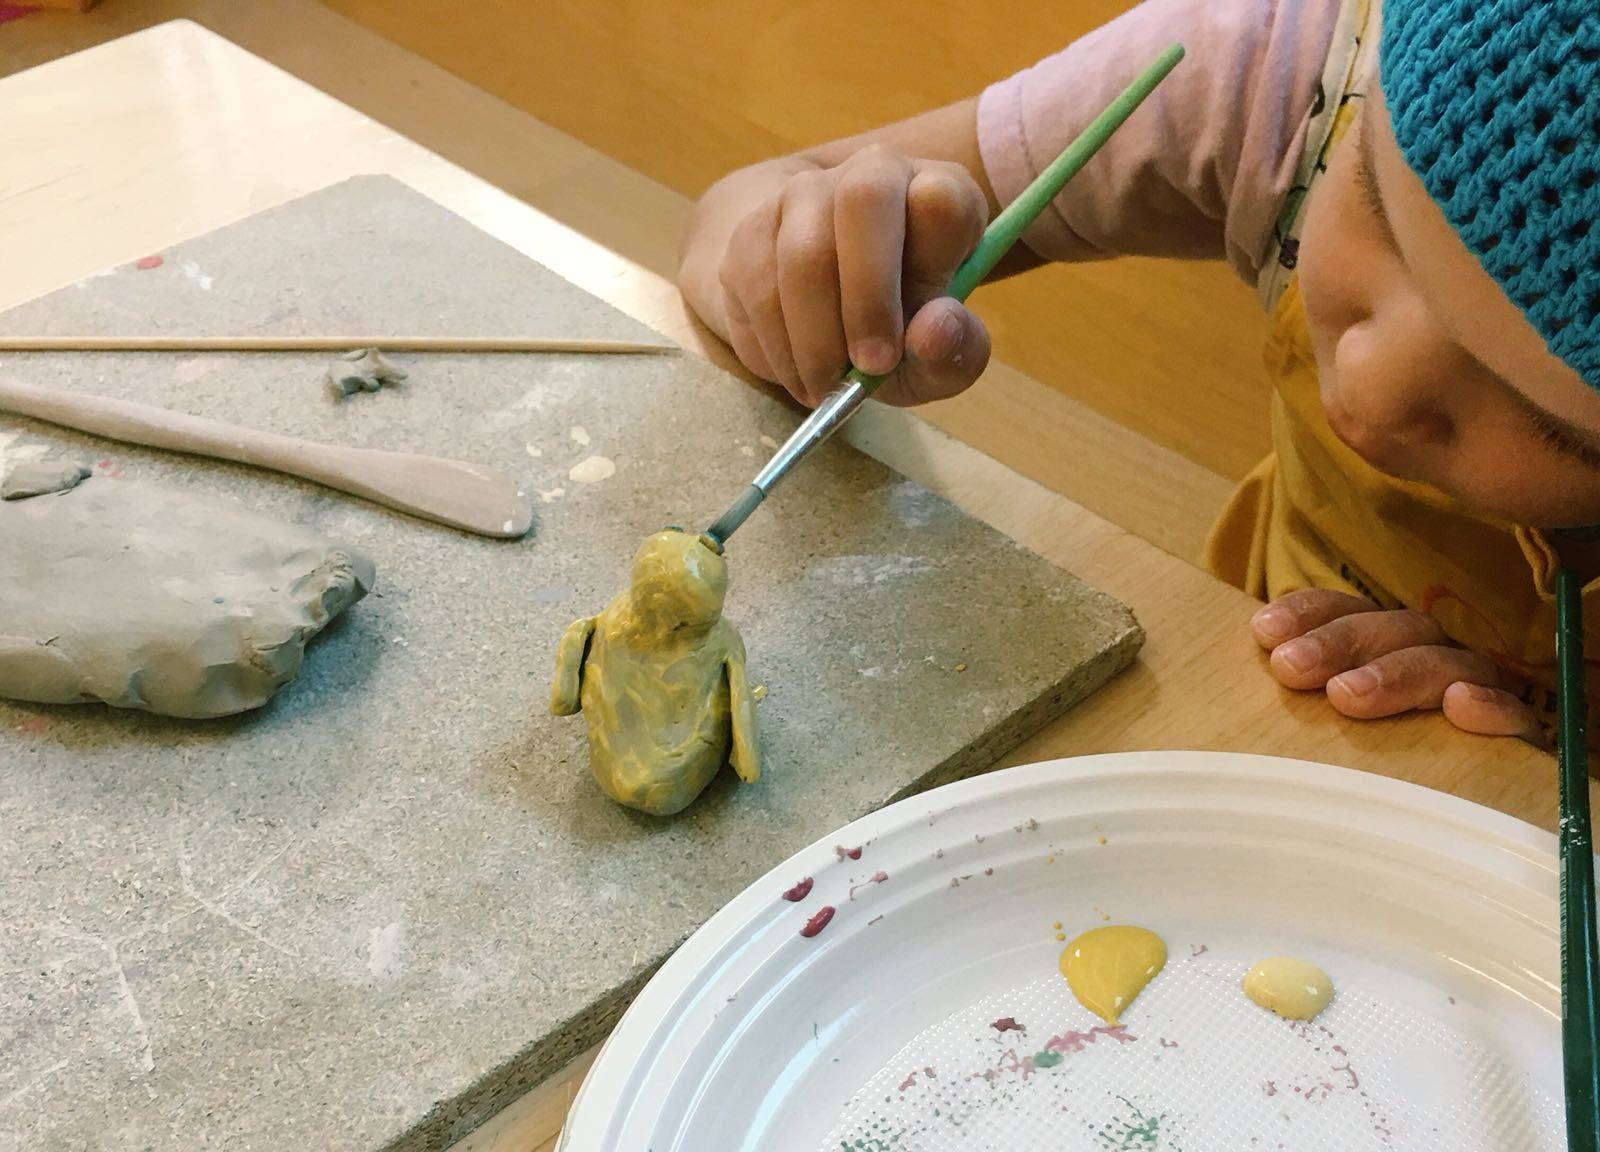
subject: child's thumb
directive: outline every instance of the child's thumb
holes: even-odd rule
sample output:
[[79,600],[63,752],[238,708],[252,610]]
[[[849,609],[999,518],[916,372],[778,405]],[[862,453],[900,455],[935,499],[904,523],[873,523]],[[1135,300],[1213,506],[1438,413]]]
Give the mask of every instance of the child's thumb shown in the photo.
[[986,329],[977,316],[956,300],[947,297],[931,301],[918,312],[907,327],[905,341],[906,355],[894,377],[881,388],[877,397],[887,403],[905,406],[920,404],[951,397],[971,386],[986,368],[990,354],[990,340]]

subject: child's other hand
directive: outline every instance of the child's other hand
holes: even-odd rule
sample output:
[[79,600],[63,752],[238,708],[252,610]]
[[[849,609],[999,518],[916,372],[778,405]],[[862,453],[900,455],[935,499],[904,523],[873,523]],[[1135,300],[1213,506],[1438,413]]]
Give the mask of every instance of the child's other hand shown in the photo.
[[730,345],[751,372],[781,385],[803,403],[814,407],[839,383],[849,363],[871,374],[895,373],[874,395],[887,403],[910,405],[950,397],[970,386],[987,366],[991,343],[982,322],[961,304],[942,295],[952,274],[977,243],[989,217],[986,196],[965,168],[955,163],[910,158],[876,145],[860,149],[839,166],[798,171],[736,224],[718,270]]
[[1288,688],[1323,691],[1335,710],[1357,719],[1385,717],[1413,710],[1441,709],[1454,726],[1478,734],[1516,737],[1541,745],[1546,742],[1531,708],[1505,688],[1498,668],[1487,658],[1452,644],[1434,619],[1414,611],[1385,611],[1366,599],[1331,590],[1313,589],[1292,592],[1255,612],[1251,628],[1256,641],[1271,653],[1269,663],[1273,676]]

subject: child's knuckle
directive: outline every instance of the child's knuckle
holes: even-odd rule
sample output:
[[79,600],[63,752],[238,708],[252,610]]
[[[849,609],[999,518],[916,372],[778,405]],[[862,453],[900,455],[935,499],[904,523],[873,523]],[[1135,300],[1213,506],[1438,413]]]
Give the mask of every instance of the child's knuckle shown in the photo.
[[833,172],[817,169],[808,169],[792,175],[785,184],[780,195],[783,207],[786,212],[797,207],[813,205],[830,193],[837,178]]
[[780,275],[807,281],[816,281],[837,276],[838,257],[832,233],[819,227],[804,226],[781,233],[777,245],[777,259]]
[[851,216],[874,215],[899,208],[903,209],[903,191],[889,175],[881,172],[854,171],[845,173],[840,179],[835,194],[836,211]]

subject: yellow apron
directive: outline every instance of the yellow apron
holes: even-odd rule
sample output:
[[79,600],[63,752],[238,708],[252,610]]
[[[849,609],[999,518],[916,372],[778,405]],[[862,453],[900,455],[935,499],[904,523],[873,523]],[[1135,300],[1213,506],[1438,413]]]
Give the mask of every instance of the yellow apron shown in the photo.
[[[1272,418],[1273,453],[1248,476],[1216,524],[1206,549],[1206,565],[1215,574],[1264,601],[1307,586],[1337,589],[1367,597],[1386,609],[1409,608],[1431,615],[1454,641],[1486,655],[1513,676],[1547,728],[1554,723],[1554,581],[1558,564],[1554,548],[1539,530],[1480,520],[1431,487],[1393,479],[1373,468],[1334,435],[1323,413],[1308,328],[1297,278],[1290,281],[1274,308],[1264,362],[1274,386]],[[1592,668],[1600,659],[1600,580],[1584,587],[1586,648]],[[1589,677],[1591,716],[1600,697],[1600,674]]]

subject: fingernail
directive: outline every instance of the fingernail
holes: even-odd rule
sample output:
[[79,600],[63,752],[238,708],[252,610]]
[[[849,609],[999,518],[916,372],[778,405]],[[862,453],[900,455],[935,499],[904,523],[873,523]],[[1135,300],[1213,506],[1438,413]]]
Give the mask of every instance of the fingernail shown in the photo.
[[1335,678],[1342,689],[1357,697],[1365,697],[1377,689],[1381,681],[1380,675],[1370,667],[1362,667],[1344,673]]
[[894,369],[898,362],[898,354],[894,345],[886,340],[875,338],[862,341],[852,348],[851,357],[853,365],[863,372],[872,375],[886,375]]
[[1469,699],[1475,703],[1488,704],[1496,702],[1497,697],[1494,691],[1485,686],[1468,682],[1461,682],[1461,688]]
[[958,314],[954,309],[946,308],[941,311],[924,341],[923,357],[928,360],[941,361],[950,358],[960,347],[964,334],[964,327]]
[[1257,632],[1266,639],[1274,641],[1282,641],[1292,632],[1294,621],[1292,615],[1285,609],[1276,605],[1270,605],[1258,611],[1253,618],[1253,624]]
[[1304,637],[1284,644],[1276,649],[1273,654],[1274,659],[1282,661],[1292,673],[1303,674],[1309,672],[1319,663],[1321,656],[1320,644],[1312,638]]

